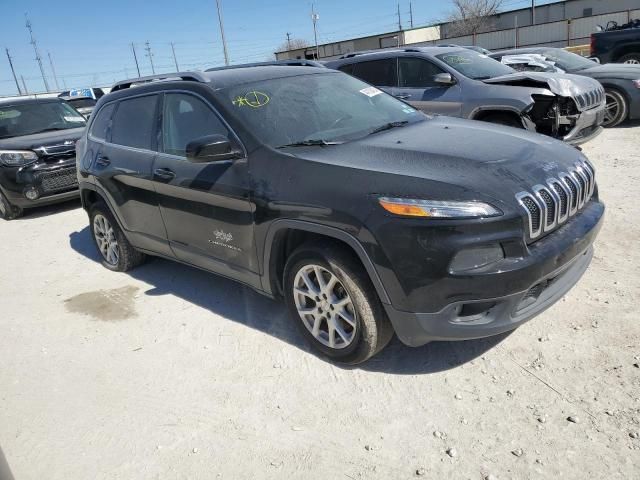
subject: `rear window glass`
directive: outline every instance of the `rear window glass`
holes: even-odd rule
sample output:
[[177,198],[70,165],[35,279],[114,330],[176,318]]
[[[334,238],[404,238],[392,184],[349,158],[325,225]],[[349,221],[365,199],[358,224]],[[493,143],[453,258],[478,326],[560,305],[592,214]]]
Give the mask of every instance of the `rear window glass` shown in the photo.
[[120,101],[112,123],[112,131],[111,142],[120,145],[144,149],[151,149],[155,120],[156,107],[158,95],[149,95]]
[[107,131],[110,124],[111,117],[114,109],[115,104],[109,104],[100,109],[92,125],[91,130],[91,134],[96,138],[103,140],[107,139]]

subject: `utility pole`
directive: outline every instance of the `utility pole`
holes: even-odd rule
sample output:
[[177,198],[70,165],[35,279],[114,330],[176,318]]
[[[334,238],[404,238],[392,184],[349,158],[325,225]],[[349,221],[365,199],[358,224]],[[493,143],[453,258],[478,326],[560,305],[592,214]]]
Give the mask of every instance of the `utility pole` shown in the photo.
[[56,73],[54,65],[50,52],[47,52],[47,53],[49,60],[51,69],[53,73],[54,80],[56,85],[56,89],[59,91],[60,90]]
[[534,25],[536,24],[535,13],[535,0],[531,0],[531,21],[532,25]]
[[21,96],[22,92],[16,75],[12,62],[12,58],[10,55],[8,48],[5,48],[7,57],[8,59],[15,83],[18,90],[18,92]]
[[180,72],[180,70],[178,64],[174,47],[174,43],[172,42],[171,41],[171,46],[174,60],[176,69],[176,72]]
[[222,15],[220,5],[220,0],[216,0],[217,9],[220,29],[223,46],[224,55],[225,61],[225,65],[229,66],[229,60],[226,41],[224,32]]
[[30,42],[33,46],[36,57],[35,59],[38,63],[46,90],[48,92],[50,91],[49,86],[47,81],[39,52],[37,47],[37,43],[33,36],[32,25],[25,13],[26,22],[25,27],[29,30],[30,36],[31,41]]
[[410,12],[410,25],[412,29],[414,26],[413,19],[412,6],[412,2],[409,2]]
[[398,2],[397,7],[398,25],[398,31],[402,31],[401,16],[400,9],[400,5]]
[[290,34],[289,32],[286,33],[287,39],[287,47],[288,51],[291,51],[291,47]]
[[152,72],[155,76],[155,70],[153,62],[153,53],[152,53],[149,41],[146,41],[145,44],[146,45],[145,50],[147,51],[146,56],[148,56],[151,66]]
[[23,76],[21,74],[21,78],[23,86],[24,91],[23,92],[24,94],[28,94],[28,92],[25,80]]
[[313,24],[314,33],[315,45],[316,54],[315,56],[317,61],[319,58],[319,50],[317,34],[317,22],[319,19],[319,14],[316,13],[314,8],[314,4],[312,2],[312,12],[311,16]]
[[138,75],[138,77],[141,77],[140,70],[136,53],[135,47],[133,42],[132,41],[131,46],[135,62]]

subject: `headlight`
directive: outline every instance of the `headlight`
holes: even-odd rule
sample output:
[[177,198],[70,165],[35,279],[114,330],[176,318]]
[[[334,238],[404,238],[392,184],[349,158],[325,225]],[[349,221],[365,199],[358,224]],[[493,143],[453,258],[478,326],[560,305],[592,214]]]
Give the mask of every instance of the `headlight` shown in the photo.
[[32,163],[38,159],[38,157],[36,153],[32,151],[1,150],[0,150],[0,163],[1,163],[7,166],[23,166]]
[[500,216],[502,212],[493,206],[483,202],[467,201],[447,201],[427,200],[400,198],[381,197],[379,200],[380,205],[387,211],[396,215],[415,217],[448,218],[476,218]]
[[633,83],[636,88],[640,88],[640,79],[636,79],[638,80],[632,80]]

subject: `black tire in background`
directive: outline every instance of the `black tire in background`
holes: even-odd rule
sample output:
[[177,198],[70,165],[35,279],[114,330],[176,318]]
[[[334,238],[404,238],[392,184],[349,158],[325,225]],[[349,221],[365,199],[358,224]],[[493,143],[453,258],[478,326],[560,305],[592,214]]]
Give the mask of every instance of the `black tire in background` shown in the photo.
[[[91,206],[89,215],[90,219],[90,228],[93,241],[101,256],[101,262],[104,267],[112,271],[125,272],[141,264],[145,261],[145,255],[137,250],[129,243],[109,209],[103,202],[98,202]],[[104,247],[106,241],[112,247],[111,255],[107,254]],[[117,249],[117,255],[113,256],[113,248]]]
[[7,220],[12,220],[21,216],[24,211],[20,208],[11,204],[4,194],[0,190],[0,218]]
[[616,89],[609,88],[605,88],[605,99],[606,103],[605,108],[605,118],[602,127],[614,127],[626,120],[628,113],[628,104],[624,95]]
[[622,56],[618,59],[617,63],[633,64],[637,65],[640,64],[640,53],[632,52],[634,53],[629,53]]
[[[369,277],[361,263],[348,250],[332,240],[324,242],[314,242],[302,245],[291,254],[285,266],[284,277],[285,300],[291,317],[298,326],[303,335],[315,350],[335,361],[348,364],[356,364],[364,362],[384,348],[393,336],[393,328],[380,301],[377,293]],[[325,306],[325,320],[318,335],[323,336],[325,330],[329,331],[329,322],[342,322],[341,331],[351,335],[352,340],[339,348],[333,348],[319,340],[308,326],[314,318],[299,312],[297,302],[299,298],[306,297],[307,293],[301,296],[296,290],[296,281],[301,279],[300,274],[310,269],[320,271],[324,277],[323,282],[330,283],[335,275],[336,282],[332,288],[335,304],[331,299],[319,292],[317,300],[308,299],[308,307],[322,311],[319,306]],[[353,327],[347,324],[337,311],[338,305],[348,299],[351,301],[345,308],[351,308],[347,313],[354,323]],[[317,276],[311,274],[312,280],[317,281]]]

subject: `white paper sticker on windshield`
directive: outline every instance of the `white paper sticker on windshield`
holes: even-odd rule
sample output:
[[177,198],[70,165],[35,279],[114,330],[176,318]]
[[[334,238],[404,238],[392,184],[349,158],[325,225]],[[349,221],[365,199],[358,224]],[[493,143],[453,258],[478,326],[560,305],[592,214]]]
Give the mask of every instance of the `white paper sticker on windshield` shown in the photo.
[[84,122],[85,120],[83,117],[79,116],[64,116],[65,121],[72,122]]
[[361,93],[368,96],[369,97],[373,97],[382,93],[383,92],[375,87],[368,87],[361,90],[360,89],[360,93]]

